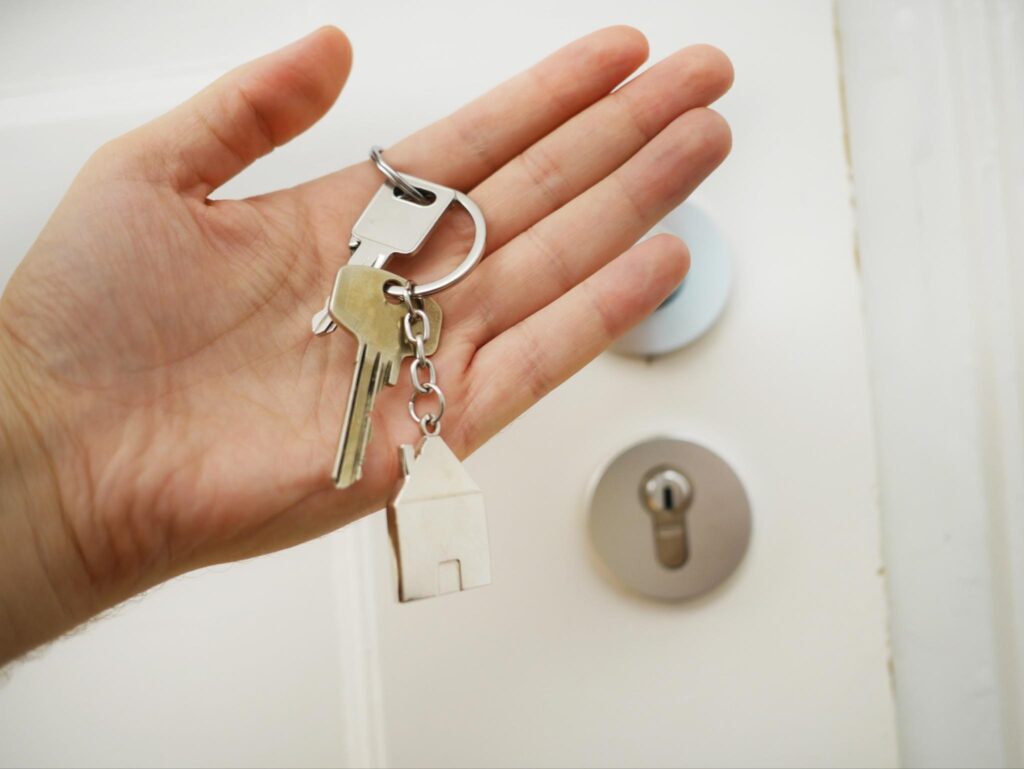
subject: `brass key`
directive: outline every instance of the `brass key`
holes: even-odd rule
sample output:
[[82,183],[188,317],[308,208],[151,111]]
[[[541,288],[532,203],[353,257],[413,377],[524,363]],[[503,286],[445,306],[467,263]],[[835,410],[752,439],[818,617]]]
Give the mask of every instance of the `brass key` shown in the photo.
[[[397,382],[401,361],[415,352],[403,337],[402,323],[407,311],[404,304],[391,302],[385,292],[386,286],[392,283],[408,287],[409,282],[400,276],[370,266],[346,265],[339,270],[328,306],[331,317],[354,335],[358,343],[351,387],[332,477],[337,488],[346,488],[360,479],[365,452],[370,438],[372,412],[376,396],[384,385],[392,386]],[[423,299],[424,308],[431,326],[431,335],[426,344],[427,355],[436,350],[439,339],[442,315],[439,305],[431,299]]]

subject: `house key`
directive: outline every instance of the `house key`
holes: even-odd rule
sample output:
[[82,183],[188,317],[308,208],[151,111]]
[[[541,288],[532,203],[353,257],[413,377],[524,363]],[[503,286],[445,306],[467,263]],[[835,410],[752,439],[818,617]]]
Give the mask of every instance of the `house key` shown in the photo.
[[[404,340],[402,330],[406,307],[389,301],[386,290],[389,285],[409,286],[408,281],[397,275],[370,266],[346,265],[339,270],[328,306],[331,317],[355,336],[358,342],[352,381],[332,476],[337,488],[344,488],[359,480],[364,456],[370,437],[372,412],[376,396],[384,385],[393,386],[397,381],[401,361],[416,351]],[[434,332],[425,349],[429,355],[437,348],[441,323],[441,310],[435,301],[427,299],[424,303],[424,316]]]
[[[400,361],[414,352],[403,345],[400,325],[405,312],[402,305],[386,301],[385,292],[394,300],[403,296],[425,297],[457,283],[477,264],[485,248],[486,230],[483,215],[474,202],[462,192],[412,176],[399,174],[385,162],[378,148],[374,147],[370,155],[386,179],[353,227],[351,261],[339,270],[333,291],[324,308],[313,317],[312,328],[316,335],[329,333],[340,324],[350,328],[360,341],[338,453],[332,475],[337,488],[345,488],[360,479],[362,462],[370,435],[370,418],[375,396],[383,385],[396,383]],[[471,217],[476,232],[468,253],[454,270],[438,280],[416,286],[381,269],[394,254],[414,254],[420,249],[446,210],[454,203],[461,205]],[[430,300],[425,304],[426,314],[439,330],[440,309]],[[416,202],[410,192],[416,192],[424,202]]]
[[[457,192],[452,189],[413,177],[406,176],[424,196],[426,203],[412,201],[389,178],[379,189],[354,225],[349,245],[351,254],[348,264],[384,268],[393,255],[413,255],[419,251],[443,215],[456,199]],[[330,316],[330,296],[324,306],[312,319],[312,332],[317,335],[328,334],[337,328],[336,320]]]

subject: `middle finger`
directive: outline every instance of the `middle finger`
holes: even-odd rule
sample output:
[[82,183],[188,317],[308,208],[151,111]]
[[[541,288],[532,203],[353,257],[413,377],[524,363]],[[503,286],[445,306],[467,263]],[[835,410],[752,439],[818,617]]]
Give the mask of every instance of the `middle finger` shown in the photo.
[[[730,88],[733,74],[730,60],[719,50],[709,45],[696,45],[679,50],[612,93],[598,101],[514,157],[469,193],[484,213],[487,223],[486,255],[492,253],[615,171],[685,112],[712,103]],[[419,256],[397,268],[416,282],[434,279],[461,261],[474,235],[468,216],[447,216]],[[455,288],[447,305],[457,312],[463,288]]]

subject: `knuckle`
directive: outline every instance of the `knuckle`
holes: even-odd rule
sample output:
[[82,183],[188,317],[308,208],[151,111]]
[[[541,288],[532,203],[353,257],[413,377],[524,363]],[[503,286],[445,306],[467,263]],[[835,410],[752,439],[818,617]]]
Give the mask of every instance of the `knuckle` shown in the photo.
[[541,144],[535,144],[520,155],[520,161],[533,185],[544,193],[554,205],[559,206],[564,202],[566,182],[563,169],[560,165],[544,148]]

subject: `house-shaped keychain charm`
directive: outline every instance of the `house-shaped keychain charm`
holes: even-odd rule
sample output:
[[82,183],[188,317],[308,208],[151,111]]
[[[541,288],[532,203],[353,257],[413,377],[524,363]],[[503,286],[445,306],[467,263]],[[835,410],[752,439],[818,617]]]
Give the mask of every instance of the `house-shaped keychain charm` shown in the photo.
[[489,548],[483,494],[446,443],[438,436],[423,437],[415,449],[410,445],[401,445],[400,452],[403,477],[388,506],[388,527],[398,566],[399,601],[405,602],[490,584]]

